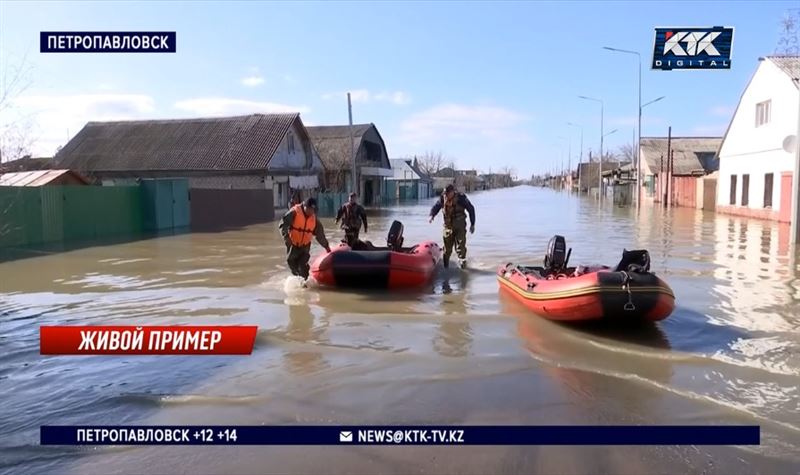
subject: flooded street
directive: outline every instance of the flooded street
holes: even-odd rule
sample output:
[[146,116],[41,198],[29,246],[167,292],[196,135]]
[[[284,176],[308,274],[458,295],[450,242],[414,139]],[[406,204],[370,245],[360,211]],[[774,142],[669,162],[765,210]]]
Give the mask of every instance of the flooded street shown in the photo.
[[[310,473],[324,466],[325,473],[795,473],[800,465],[800,285],[789,253],[789,226],[680,208],[665,210],[644,205],[637,220],[636,211],[546,189],[526,186],[471,194],[477,215],[476,233],[468,236],[469,271],[441,268],[430,287],[414,293],[353,293],[299,288],[288,276],[276,222],[229,232],[170,236],[0,262],[0,471],[10,473]],[[109,448],[39,447],[39,426],[125,424],[331,424],[759,424],[763,430],[761,447],[169,447]],[[573,264],[617,264],[623,249],[646,248],[651,252],[652,270],[674,288],[677,307],[672,316],[659,324],[626,329],[566,327],[533,316],[499,290],[493,271],[507,261],[540,265],[550,236],[565,235]],[[39,325],[82,324],[166,325],[170,324],[258,324],[255,352],[249,356],[41,357],[39,353]],[[368,239],[381,244],[393,219],[404,222],[406,244],[441,236],[441,215],[431,225],[426,220],[433,199],[371,212]],[[341,236],[330,217],[322,220],[333,243]],[[312,257],[322,250],[314,243]]]

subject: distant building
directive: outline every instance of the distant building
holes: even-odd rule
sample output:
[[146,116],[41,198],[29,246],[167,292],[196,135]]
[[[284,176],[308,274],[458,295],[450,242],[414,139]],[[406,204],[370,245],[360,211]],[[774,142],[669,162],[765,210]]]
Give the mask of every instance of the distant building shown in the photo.
[[716,208],[719,212],[787,222],[791,222],[792,183],[795,155],[790,143],[790,137],[797,133],[798,123],[797,107],[800,83],[800,56],[770,56],[759,59],[760,63],[741,96],[725,134],[718,154],[720,162],[719,179],[717,183]]
[[447,186],[451,184],[456,185],[456,181],[457,173],[455,169],[451,167],[445,167],[434,173],[432,177],[433,179],[433,190],[435,195],[441,194]]
[[312,143],[298,113],[283,114],[255,114],[243,116],[215,118],[102,122],[90,122],[57,153],[55,159],[60,168],[69,168],[100,179],[105,185],[133,183],[137,178],[188,178],[190,188],[211,189],[272,189],[274,209],[285,209],[290,198],[290,190],[313,190],[319,186],[319,176],[323,171],[322,164],[315,158]]
[[0,162],[0,173],[20,172],[47,169],[51,167],[52,157],[45,157],[33,158],[29,156],[5,162]]
[[[361,202],[367,206],[379,204],[384,191],[384,178],[394,176],[385,144],[375,125],[371,123],[353,125],[351,144],[351,127],[345,125],[308,127],[308,130],[319,158],[324,163],[326,171],[325,180],[325,190],[335,192],[344,192],[357,191]],[[352,162],[353,145],[356,153],[356,163],[359,180],[358,189],[353,191]]]
[[391,199],[399,200],[400,201],[429,198],[433,196],[433,180],[420,170],[416,159],[390,159],[394,175],[386,178],[386,196]]
[[[661,203],[667,202],[679,206],[695,207],[698,196],[703,196],[703,191],[698,192],[697,185],[705,182],[698,179],[718,170],[719,162],[716,158],[716,153],[722,141],[720,137],[653,137],[641,137],[641,159],[643,174],[642,202]],[[668,150],[672,157],[672,162],[669,161]]]

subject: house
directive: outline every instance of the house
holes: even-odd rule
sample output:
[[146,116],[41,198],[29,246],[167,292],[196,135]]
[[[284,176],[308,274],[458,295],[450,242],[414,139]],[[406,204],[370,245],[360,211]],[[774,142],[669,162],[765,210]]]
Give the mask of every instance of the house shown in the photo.
[[456,179],[458,175],[457,171],[451,167],[446,167],[439,170],[433,174],[433,190],[435,195],[441,194],[447,186],[451,184],[455,186],[456,184]]
[[89,185],[90,181],[86,178],[75,172],[67,169],[59,170],[53,170],[46,169],[30,171],[4,173],[0,175],[0,186],[34,187],[39,186],[76,185]]
[[403,200],[426,199],[433,196],[433,180],[420,170],[416,158],[412,159],[390,159],[394,175],[386,178],[386,196],[394,200],[405,201]]
[[51,165],[52,158],[48,157],[33,158],[29,156],[26,156],[18,159],[0,163],[0,173],[19,172],[38,170],[51,168],[50,163]]
[[483,189],[492,189],[509,187],[513,186],[513,179],[510,174],[506,173],[489,173],[482,175],[485,185]]
[[[601,178],[600,173],[600,163],[596,161],[592,162],[583,162],[579,164],[576,181],[580,183],[580,188],[579,192],[584,193],[588,193],[596,195]],[[604,173],[608,170],[614,170],[620,168],[620,161],[604,160],[602,164],[602,170]],[[603,184],[604,192],[607,192],[605,181]]]
[[285,209],[290,199],[290,189],[311,191],[319,186],[319,176],[323,171],[322,164],[315,160],[312,143],[298,113],[281,114],[254,114],[242,116],[214,118],[104,122],[90,122],[56,154],[55,159],[59,167],[72,169],[102,180],[104,185],[128,184],[142,178],[187,178],[191,189],[208,189],[271,190],[270,208]]
[[315,150],[326,169],[325,180],[326,191],[339,192],[349,192],[353,189],[352,164],[353,149],[355,149],[358,180],[357,192],[362,203],[367,206],[379,204],[384,192],[384,178],[394,176],[385,144],[375,125],[371,123],[348,126],[316,126],[308,128]]
[[716,153],[722,141],[722,137],[642,137],[640,146],[643,177],[641,198],[643,202],[672,204],[678,206],[695,207],[699,196],[703,196],[702,186],[698,194],[698,184],[706,183],[703,177],[718,170],[720,161],[716,159]]
[[791,222],[792,182],[795,156],[791,138],[798,132],[798,114],[797,107],[800,91],[800,56],[769,56],[759,59],[758,67],[743,91],[725,134],[718,154],[720,162],[719,179],[717,183],[716,208],[718,212],[786,222]]

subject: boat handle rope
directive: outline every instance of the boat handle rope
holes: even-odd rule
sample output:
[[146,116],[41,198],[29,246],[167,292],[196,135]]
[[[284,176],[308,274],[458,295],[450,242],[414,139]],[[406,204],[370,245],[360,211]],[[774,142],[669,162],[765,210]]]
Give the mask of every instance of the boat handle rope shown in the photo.
[[622,289],[627,291],[628,298],[628,302],[623,306],[624,310],[628,311],[632,311],[636,309],[636,308],[632,301],[632,295],[630,287],[630,283],[631,279],[628,273],[624,271],[621,271],[624,277],[623,282]]

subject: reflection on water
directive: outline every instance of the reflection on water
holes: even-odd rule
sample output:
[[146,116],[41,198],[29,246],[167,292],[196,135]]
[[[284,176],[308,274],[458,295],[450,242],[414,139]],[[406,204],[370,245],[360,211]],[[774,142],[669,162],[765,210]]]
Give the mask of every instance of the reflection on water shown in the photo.
[[[284,248],[273,223],[223,233],[191,234],[80,249],[0,263],[0,376],[4,411],[0,417],[0,470],[98,473],[138,471],[145,459],[152,472],[253,473],[266,466],[285,467],[284,473],[306,473],[323,465],[332,472],[364,472],[366,467],[403,471],[464,473],[479,466],[490,472],[534,472],[542,470],[527,451],[479,450],[485,462],[442,454],[445,469],[410,451],[383,466],[370,465],[372,451],[331,464],[310,454],[242,448],[239,457],[218,457],[215,452],[173,448],[86,452],[38,448],[39,424],[196,423],[242,424],[309,423],[441,423],[758,424],[762,426],[762,447],[659,451],[656,455],[667,471],[679,471],[687,463],[712,464],[718,471],[788,473],[784,464],[800,463],[796,448],[800,440],[800,335],[800,289],[796,256],[789,251],[788,226],[686,209],[643,206],[639,212],[545,189],[524,187],[471,194],[480,222],[475,234],[468,235],[469,269],[440,269],[429,286],[409,292],[344,292],[312,286],[304,290],[288,274],[283,256]],[[573,264],[616,264],[624,248],[650,250],[653,270],[670,284],[678,299],[674,315],[657,325],[617,327],[557,324],[532,315],[498,289],[494,269],[507,262],[540,264],[550,236],[565,235]],[[39,357],[37,328],[42,324],[188,324],[255,324],[260,327],[253,354],[247,357]],[[429,202],[385,208],[371,216],[370,235],[382,236],[394,218],[403,221],[407,244],[441,237],[441,222],[427,223]],[[571,451],[586,471],[620,472],[649,464],[625,465],[629,451],[604,448],[600,453]],[[511,200],[529,205],[530,219],[516,220],[510,241],[507,220]],[[331,219],[322,219],[331,241],[339,238]],[[546,466],[549,472],[570,471],[555,463]]]

